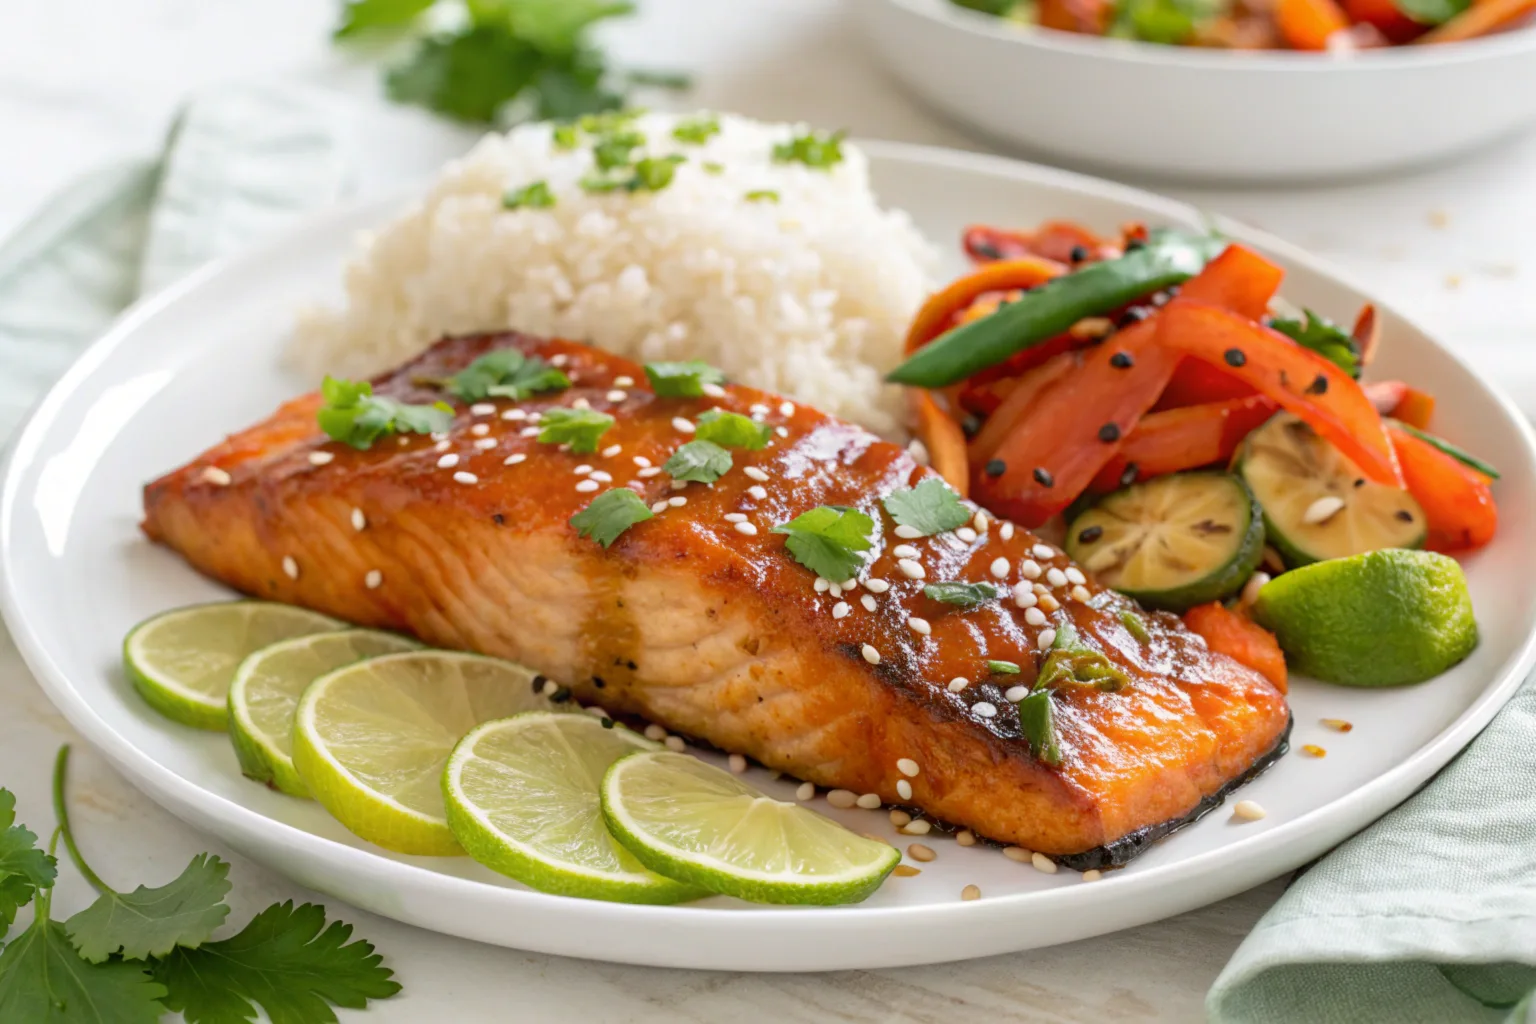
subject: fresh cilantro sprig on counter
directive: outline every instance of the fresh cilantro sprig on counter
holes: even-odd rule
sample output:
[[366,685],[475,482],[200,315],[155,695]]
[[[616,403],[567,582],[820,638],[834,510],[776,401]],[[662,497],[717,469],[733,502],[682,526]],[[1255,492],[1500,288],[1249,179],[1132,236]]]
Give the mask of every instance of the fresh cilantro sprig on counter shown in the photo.
[[317,413],[318,426],[332,439],[362,450],[369,449],[379,438],[401,432],[427,434],[449,430],[452,423],[452,408],[442,402],[426,405],[411,405],[388,397],[374,395],[370,382],[358,382],[326,376],[321,389],[323,403]]
[[1344,329],[1307,308],[1304,312],[1305,321],[1290,319],[1275,319],[1270,322],[1271,328],[1289,337],[1299,345],[1315,352],[1334,363],[1351,376],[1357,378],[1361,373],[1359,344]]
[[536,356],[528,356],[516,349],[499,349],[478,357],[462,370],[442,383],[443,387],[461,400],[472,402],[491,397],[503,397],[521,401],[536,393],[564,390],[572,385],[565,372]]
[[1003,597],[1006,592],[1001,586],[986,582],[971,583],[955,581],[929,583],[924,586],[923,593],[930,599],[968,609]]
[[546,410],[541,416],[538,440],[544,443],[569,443],[571,451],[584,454],[596,452],[598,439],[616,422],[611,415],[588,409],[556,408]]
[[605,548],[611,546],[618,537],[631,526],[649,519],[654,515],[637,494],[627,488],[614,488],[599,495],[585,508],[569,520],[570,525],[576,528],[580,536],[595,540]]
[[799,563],[826,580],[840,581],[855,577],[864,563],[863,553],[873,545],[869,537],[875,526],[870,516],[856,509],[833,506],[818,506],[785,523],[774,526],[771,532],[787,535],[786,547]]
[[703,396],[705,385],[719,385],[724,383],[725,377],[721,371],[700,360],[690,360],[677,362],[658,362],[645,364],[644,370],[656,395],[662,397],[674,397],[695,398]]
[[955,492],[938,477],[928,477],[914,487],[896,491],[885,497],[882,503],[895,522],[916,531],[924,537],[962,527],[971,517],[970,511],[964,506]]
[[[262,1010],[272,1021],[335,1024],[334,1006],[365,1008],[369,1000],[388,998],[401,989],[370,943],[349,940],[352,927],[337,921],[327,924],[323,907],[278,903],[257,915],[238,933],[223,940],[209,941],[228,914],[228,865],[215,856],[199,854],[175,880],[156,888],[139,887],[127,894],[112,889],[86,862],[74,840],[64,796],[69,747],[64,746],[56,758],[52,788],[58,824],[48,853],[38,849],[36,835],[14,824],[14,797],[0,789],[0,902],[0,914],[33,903],[34,921],[0,950],[0,1021],[57,1024],[154,1024],[170,1012],[180,1012],[187,1024],[247,1024]],[[51,919],[52,888],[56,878],[55,846],[61,838],[79,872],[101,894],[93,904],[62,923]]]
[[759,423],[741,414],[718,409],[710,409],[699,416],[696,422],[695,437],[700,440],[710,441],[723,447],[759,450],[765,447],[772,435],[772,430],[767,424]]
[[662,470],[677,480],[712,484],[732,468],[733,458],[728,450],[708,440],[694,440],[682,445],[663,465]]

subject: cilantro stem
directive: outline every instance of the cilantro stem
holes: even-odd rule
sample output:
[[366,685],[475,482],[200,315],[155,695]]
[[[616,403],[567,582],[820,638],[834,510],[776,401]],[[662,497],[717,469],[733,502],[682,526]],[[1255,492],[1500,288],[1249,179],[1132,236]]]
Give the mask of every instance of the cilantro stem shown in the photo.
[[[70,823],[65,795],[65,790],[70,744],[64,744],[59,750],[55,761],[52,790],[54,807],[58,824],[54,837],[54,844],[61,835],[67,850],[78,871],[92,887],[102,894],[115,893],[86,862],[75,841]],[[49,852],[53,854],[53,844]]]

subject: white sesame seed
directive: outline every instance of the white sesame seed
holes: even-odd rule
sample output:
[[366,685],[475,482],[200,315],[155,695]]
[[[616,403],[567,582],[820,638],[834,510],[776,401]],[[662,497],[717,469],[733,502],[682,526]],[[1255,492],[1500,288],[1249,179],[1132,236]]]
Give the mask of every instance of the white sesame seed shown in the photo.
[[754,403],[749,406],[749,413],[766,415],[770,411],[768,405],[761,403]]
[[663,741],[664,745],[670,750],[674,752],[683,752],[686,748],[686,743],[680,736],[667,735]]
[[1023,700],[1028,694],[1028,688],[1021,685],[1008,688],[1004,695],[1005,699],[1012,703],[1017,703]]
[[553,355],[549,360],[550,364],[556,367],[563,367],[567,365],[570,357],[564,353]]
[[231,475],[221,468],[213,466],[203,468],[201,476],[204,482],[218,486],[228,486],[232,481]]
[[315,466],[323,466],[328,464],[334,460],[334,453],[327,451],[313,451],[308,454],[308,461]]
[[1255,821],[1264,818],[1267,812],[1257,802],[1250,800],[1241,800],[1233,806],[1233,814],[1236,818],[1247,821]]
[[915,760],[908,758],[901,758],[896,761],[897,770],[907,777],[917,777],[920,773],[920,767]]
[[445,432],[433,432],[428,435],[432,440],[440,442],[445,441],[449,438],[449,433]]
[[924,567],[915,560],[908,558],[903,558],[898,561],[898,568],[904,575],[910,579],[924,579],[926,574]]
[[1078,585],[1082,585],[1086,584],[1086,577],[1078,567],[1074,566],[1069,566],[1065,571],[1066,578],[1072,583]]
[[911,814],[899,808],[894,808],[889,811],[889,819],[892,825],[899,829],[903,828],[913,820]]
[[780,414],[786,417],[793,416],[796,410],[795,405],[791,402],[785,401],[780,404],[779,409]]
[[909,525],[903,524],[897,526],[894,531],[896,536],[903,539],[916,539],[923,536],[922,532]]
[[914,819],[900,829],[906,834],[911,835],[927,835],[931,830],[931,824],[928,820]]
[[758,533],[757,527],[753,524],[749,522],[734,523],[734,528],[737,532],[747,536],[756,536]]
[[517,408],[511,408],[501,413],[501,419],[514,422],[527,419],[527,414],[524,410]]
[[898,545],[893,548],[892,552],[896,557],[912,559],[919,557],[920,553],[918,549],[909,545]]
[[954,836],[958,846],[969,847],[976,845],[976,839],[973,833],[969,830],[961,829]]
[[520,429],[519,434],[522,438],[530,438],[537,437],[541,431],[539,427],[535,426],[531,426]]
[[1079,585],[1075,585],[1070,592],[1071,599],[1085,603],[1091,599],[1091,594],[1085,586]]
[[869,594],[865,594],[860,597],[860,602],[865,609],[870,612],[876,611],[877,605],[873,596]]
[[382,582],[382,574],[379,570],[375,569],[367,572],[364,579],[365,586],[370,590],[378,588]]
[[964,901],[975,901],[980,899],[982,894],[980,888],[974,884],[968,884],[961,890],[961,899]]
[[856,805],[863,809],[870,810],[877,809],[882,805],[882,801],[878,794],[874,793],[868,793],[857,796]]
[[769,474],[763,470],[755,466],[747,466],[742,470],[748,477],[756,481],[765,482],[770,479]]
[[572,403],[571,407],[580,410],[590,410],[590,401],[584,397],[577,397]]
[[647,457],[637,455],[632,457],[632,460],[635,465],[642,468],[649,468],[653,465]]
[[299,577],[299,568],[295,559],[291,556],[284,556],[281,562],[282,571],[288,578],[295,580]]
[[641,468],[637,473],[637,477],[644,479],[652,478],[664,471],[659,467],[652,467]]
[[589,475],[589,479],[604,483],[610,483],[614,480],[610,473],[603,470],[595,470]]
[[874,647],[868,644],[863,644],[861,653],[865,661],[873,665],[880,663],[880,654]]
[[765,500],[767,496],[767,490],[759,485],[753,485],[747,489],[747,494],[757,500]]
[[492,403],[478,402],[470,406],[469,410],[472,415],[479,416],[487,416],[495,414],[496,410],[496,406]]
[[971,711],[979,717],[986,718],[991,718],[995,716],[997,712],[997,708],[991,702],[979,702],[971,706]]
[[1310,525],[1321,524],[1336,514],[1344,507],[1345,503],[1343,499],[1334,495],[1328,495],[1317,499],[1308,506],[1303,515],[1303,522]]
[[954,537],[946,537],[942,540],[948,548],[958,553],[964,553],[967,549],[967,545]]
[[789,438],[789,432],[787,428],[783,426],[777,426],[775,430],[776,435],[781,438]]
[[837,583],[832,583],[829,587],[829,592],[833,598],[841,598],[843,593],[841,585]]
[[351,524],[355,531],[361,531],[365,529],[367,525],[367,520],[365,515],[361,509],[354,507],[351,512],[350,520]]
[[525,460],[527,456],[523,453],[516,453],[508,456],[502,463],[507,466],[517,465]]
[[633,386],[635,382],[634,378],[627,375],[615,376],[613,383],[616,387],[629,387]]
[[956,536],[967,544],[972,543],[977,539],[976,531],[967,526],[962,526],[955,531]]
[[1083,872],[1080,879],[1085,882],[1093,882],[1102,879],[1102,872],[1098,869],[1090,869]]
[[482,437],[489,434],[490,428],[488,424],[478,423],[471,426],[470,433],[474,436]]
[[1032,559],[1026,559],[1021,563],[1020,568],[1021,574],[1027,579],[1033,580],[1038,578],[1042,575],[1043,571],[1039,565]]
[[1048,545],[1042,543],[1038,543],[1031,549],[1034,556],[1040,559],[1049,559],[1054,558],[1057,553],[1053,548]]
[[653,514],[660,514],[668,509],[670,504],[665,500],[661,500],[651,505],[650,509]]
[[1019,863],[1029,863],[1032,856],[1031,851],[1017,846],[1010,846],[1004,848],[1002,852],[1004,857],[1012,861]]
[[883,594],[887,592],[890,586],[889,582],[878,578],[871,578],[864,581],[863,585],[868,590],[875,594]]
[[701,391],[705,396],[718,399],[725,397],[727,393],[724,388],[717,384],[711,383],[705,383],[701,385]]
[[611,458],[619,454],[622,450],[622,446],[618,444],[614,444],[607,447],[601,451],[601,455],[606,458]]
[[647,725],[644,731],[644,735],[649,739],[659,742],[665,739],[667,732],[662,726],[652,723]]
[[605,396],[606,400],[612,403],[619,403],[627,400],[629,394],[625,391],[620,389],[609,390]]
[[954,677],[947,685],[948,692],[958,693],[969,687],[969,680],[964,677]]
[[1031,626],[1042,626],[1047,622],[1047,618],[1043,611],[1037,607],[1029,607],[1025,609],[1024,619],[1026,623]]
[[1013,585],[1011,589],[1013,597],[1017,601],[1027,596],[1031,599],[1028,603],[1021,605],[1021,607],[1028,607],[1033,605],[1034,601],[1034,595],[1031,585],[1026,581],[1019,581]]
[[1055,874],[1058,869],[1057,864],[1043,854],[1038,852],[1034,852],[1031,857],[1031,864],[1038,870],[1044,873],[1051,874]]
[[542,418],[542,414],[537,411],[528,412],[526,419],[531,424],[535,424],[540,422]]
[[582,464],[574,468],[573,472],[575,475],[582,476],[589,474],[593,471],[593,466],[586,464]]
[[899,797],[904,800],[908,800],[912,799],[912,785],[905,779],[899,779],[896,783],[896,790]]
[[738,753],[731,753],[728,758],[729,769],[734,774],[741,774],[745,772],[747,768],[747,762],[745,757]]
[[744,522],[747,520],[747,516],[741,513],[726,513],[723,518],[728,522],[737,523]]
[[827,801],[832,807],[840,809],[851,809],[856,805],[857,794],[845,789],[833,789],[827,793]]
[[1063,572],[1058,568],[1052,567],[1046,571],[1046,579],[1048,584],[1053,587],[1063,587],[1067,585],[1067,578]]
[[672,425],[677,431],[685,433],[693,433],[696,429],[694,424],[685,418],[681,417],[675,417],[672,421]]
[[437,461],[438,468],[447,469],[457,466],[460,460],[459,454],[454,453],[449,453],[441,456]]
[[1002,579],[1006,578],[1010,572],[1010,565],[1007,559],[1003,557],[999,557],[994,559],[990,566],[990,572],[995,578]]
[[458,471],[453,474],[453,478],[456,482],[467,485],[478,483],[478,478],[475,474],[465,471]]
[[580,493],[589,493],[594,492],[598,489],[600,485],[597,481],[589,479],[584,479],[577,483],[575,489]]
[[912,631],[920,635],[925,636],[931,635],[931,624],[925,619],[913,616],[908,618],[907,624]]
[[438,441],[434,446],[434,450],[439,453],[447,451],[451,446],[450,441],[446,440]]
[[816,593],[825,593],[830,589],[831,583],[824,578],[818,576],[813,584],[813,588]]
[[1003,541],[1010,541],[1014,535],[1015,527],[1011,521],[1006,521],[1001,524],[999,532],[1000,536]]
[[1053,628],[1046,628],[1041,631],[1038,636],[1037,641],[1040,648],[1045,649],[1051,647],[1055,640],[1058,632]]
[[1250,577],[1242,589],[1240,596],[1240,604],[1244,606],[1251,606],[1257,601],[1259,593],[1271,580],[1271,576],[1267,573],[1262,571],[1256,571]]
[[975,529],[979,534],[986,533],[990,523],[990,519],[985,510],[978,508],[972,520],[973,525]]
[[847,616],[851,611],[851,606],[845,602],[840,601],[832,608],[832,615],[835,620],[839,620]]
[[1060,608],[1060,604],[1054,597],[1047,593],[1038,595],[1039,608],[1048,613],[1054,612]]
[[815,788],[813,784],[809,782],[802,782],[796,791],[796,799],[803,802],[813,800],[815,796]]
[[672,507],[682,507],[686,505],[687,501],[686,497],[680,496],[675,496],[668,499],[668,504]]

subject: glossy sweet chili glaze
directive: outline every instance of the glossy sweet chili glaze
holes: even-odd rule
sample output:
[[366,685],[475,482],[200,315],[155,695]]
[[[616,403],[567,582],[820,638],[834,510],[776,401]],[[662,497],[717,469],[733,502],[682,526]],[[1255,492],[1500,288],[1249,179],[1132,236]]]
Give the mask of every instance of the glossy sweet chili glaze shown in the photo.
[[[1171,616],[1141,612],[1148,639],[1133,636],[1119,613],[1132,603],[1085,580],[1064,555],[1023,530],[979,514],[968,526],[937,536],[901,539],[879,499],[931,474],[896,444],[776,396],[735,386],[699,400],[656,397],[640,365],[573,343],[506,334],[450,339],[375,383],[377,393],[421,404],[446,397],[433,385],[493,348],[512,346],[563,363],[575,386],[520,402],[458,403],[448,435],[386,437],[364,452],[330,441],[315,426],[319,396],[307,395],[145,488],[146,532],[211,576],[254,596],[304,605],[362,625],[408,631],[428,643],[512,658],[571,687],[578,699],[689,735],[822,786],[873,794],[992,839],[1055,855],[1081,854],[1187,817],[1279,747],[1290,719],[1283,697],[1266,679],[1206,647]],[[1069,685],[1053,698],[1063,760],[1053,768],[1032,755],[1007,690],[1032,683],[1042,658],[1042,632],[1068,623],[1127,674],[1131,684],[1116,693]],[[772,527],[822,504],[858,507],[878,524],[870,561],[856,585],[841,593],[794,560]],[[693,420],[713,406],[754,416],[775,429],[762,451],[733,450],[734,467],[714,484],[675,484],[659,467],[688,439]],[[609,487],[628,487],[661,512],[625,531],[608,550],[578,535],[567,521]],[[583,403],[617,418],[589,455],[538,442],[530,414]],[[926,582],[997,581],[1010,595],[969,610],[924,596]],[[988,670],[987,660],[1017,662],[1017,676]],[[917,763],[916,776],[897,768],[903,758]]]

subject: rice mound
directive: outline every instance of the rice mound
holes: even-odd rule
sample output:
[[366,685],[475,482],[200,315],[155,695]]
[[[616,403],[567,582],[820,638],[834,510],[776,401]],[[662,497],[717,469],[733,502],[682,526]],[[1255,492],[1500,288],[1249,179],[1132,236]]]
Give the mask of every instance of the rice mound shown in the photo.
[[[364,242],[345,274],[346,301],[340,310],[311,310],[301,317],[290,345],[293,357],[310,371],[355,376],[376,373],[402,362],[444,335],[508,329],[584,341],[641,361],[703,359],[740,383],[781,392],[891,437],[901,433],[900,395],[881,378],[899,362],[906,325],[930,288],[937,257],[903,212],[881,210],[869,184],[867,158],[844,141],[842,162],[827,170],[772,159],[773,148],[807,129],[719,114],[720,131],[701,146],[678,142],[672,134],[678,115],[645,114],[631,124],[648,140],[647,155],[683,155],[670,185],[658,191],[593,193],[579,185],[593,170],[590,136],[570,151],[555,148],[549,124],[530,124],[482,140],[468,155],[447,165],[425,199]],[[504,193],[542,180],[556,197],[552,208],[505,210]]]

